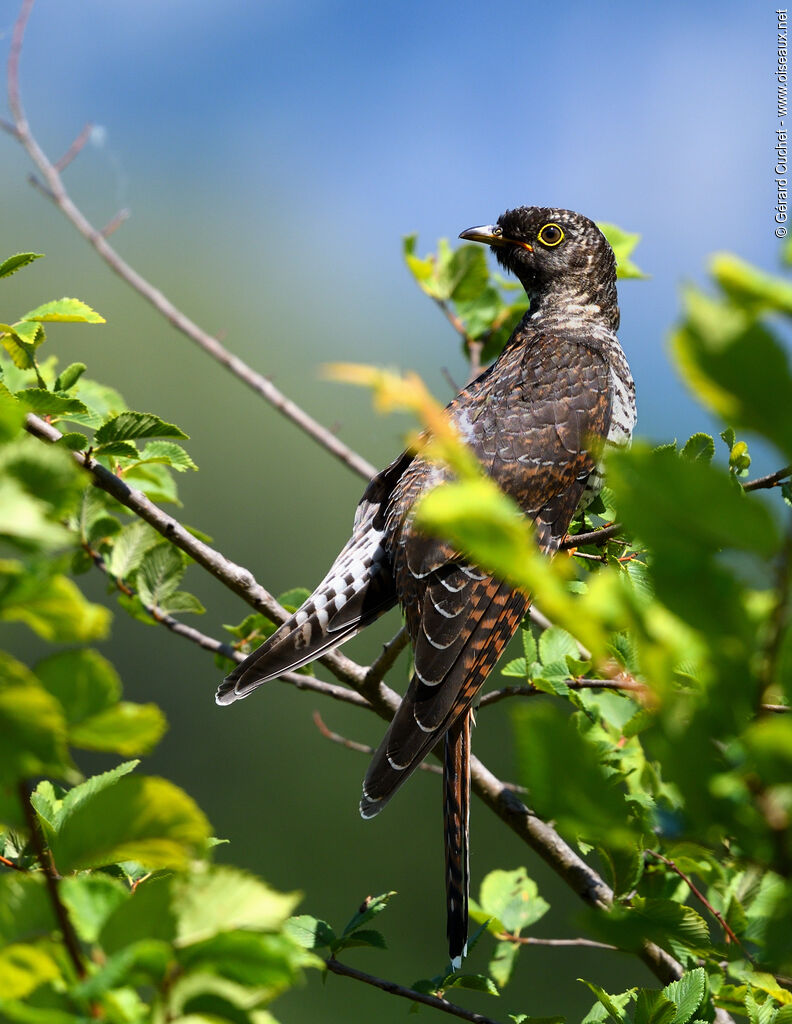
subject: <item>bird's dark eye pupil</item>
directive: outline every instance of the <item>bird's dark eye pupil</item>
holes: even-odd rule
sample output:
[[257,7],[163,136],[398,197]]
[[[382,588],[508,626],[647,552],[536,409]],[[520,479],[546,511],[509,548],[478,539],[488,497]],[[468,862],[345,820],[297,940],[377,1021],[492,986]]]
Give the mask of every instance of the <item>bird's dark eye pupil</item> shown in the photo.
[[544,244],[550,246],[556,245],[563,239],[563,232],[559,226],[555,224],[547,224],[539,231],[539,240]]

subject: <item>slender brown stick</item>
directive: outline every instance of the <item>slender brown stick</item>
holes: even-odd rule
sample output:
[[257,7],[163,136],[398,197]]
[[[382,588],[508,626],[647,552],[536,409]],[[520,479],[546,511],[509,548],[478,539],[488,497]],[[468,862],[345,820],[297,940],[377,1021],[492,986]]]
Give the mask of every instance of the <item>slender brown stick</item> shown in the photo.
[[589,531],[568,535],[560,545],[560,550],[568,550],[572,548],[590,545],[600,545],[604,544],[611,538],[615,536],[623,530],[623,525],[617,521],[606,526]]
[[65,945],[78,977],[82,980],[87,974],[77,936],[66,909],[60,897],[59,888],[60,877],[57,872],[51,852],[45,844],[40,827],[30,800],[30,794],[26,783],[20,782],[18,786],[18,794],[27,824],[34,852],[45,877],[47,888],[53,908]]
[[79,134],[74,140],[68,149],[54,165],[55,170],[59,173],[66,169],[81,151],[89,139],[93,130],[93,124],[87,123]]
[[722,914],[716,910],[694,883],[691,878],[680,869],[673,860],[656,851],[648,849],[644,852],[663,863],[668,867],[689,886],[690,890],[715,919],[720,923],[728,940],[743,948],[741,941],[728,924]]
[[23,873],[27,873],[27,869],[23,867],[17,863],[3,856],[0,856],[0,864],[1,864],[9,868]]
[[779,485],[792,475],[792,465],[788,465],[775,472],[742,484],[744,490],[749,492],[755,490],[772,488]]
[[349,966],[333,958],[325,960],[328,970],[335,974],[351,978],[377,988],[392,995],[407,999],[413,1002],[429,1006],[473,1024],[499,1024],[491,1018],[463,1008],[442,998],[414,990],[364,972]]
[[532,937],[516,935],[506,932],[500,932],[494,937],[499,940],[521,945],[532,946],[563,947],[579,947],[594,948],[612,951],[626,952],[613,945],[580,937],[571,939],[555,939]]
[[[589,679],[585,678],[573,679],[564,680],[566,686],[571,690],[609,690],[630,692],[645,695],[649,689],[642,683],[631,678],[620,679]],[[530,685],[513,685],[489,692],[481,700],[478,707],[484,708],[516,696],[525,697],[532,697],[539,696],[546,692]]]
[[12,135],[19,140],[42,175],[45,187],[44,192],[84,238],[91,244],[108,266],[177,329],[343,463],[368,481],[376,472],[375,467],[339,439],[284,394],[266,377],[254,370],[178,309],[166,296],[125,261],[108,243],[104,233],[93,226],[69,196],[57,166],[50,161],[32,133],[23,108],[19,86],[19,65],[26,26],[35,0],[24,0],[14,28],[8,63],[8,98],[13,120]]

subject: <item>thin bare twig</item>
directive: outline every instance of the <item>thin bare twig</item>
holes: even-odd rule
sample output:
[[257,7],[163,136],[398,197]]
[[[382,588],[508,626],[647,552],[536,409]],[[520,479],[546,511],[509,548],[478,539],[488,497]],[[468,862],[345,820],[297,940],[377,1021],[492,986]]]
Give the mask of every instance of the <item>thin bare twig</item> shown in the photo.
[[578,547],[590,545],[600,545],[604,544],[623,530],[623,525],[618,522],[614,522],[605,526],[589,531],[568,535],[562,542],[559,547],[560,550],[567,550]]
[[0,863],[6,867],[23,873],[27,873],[27,869],[15,862],[3,856],[0,856]]
[[522,936],[500,931],[494,936],[499,940],[521,945],[532,946],[561,947],[583,947],[622,952],[619,947],[605,943],[580,937],[571,939],[554,939]]
[[[564,680],[565,685],[571,690],[610,690],[631,692],[645,697],[648,691],[646,685],[635,679],[629,677],[622,679],[597,679],[581,678]],[[485,694],[478,705],[479,709],[491,706],[511,697],[534,697],[547,693],[531,685],[522,684],[504,687]]]
[[367,480],[377,473],[375,467],[339,439],[284,394],[266,377],[254,370],[178,309],[166,296],[125,261],[109,244],[103,232],[92,225],[70,197],[63,183],[58,167],[49,160],[32,133],[22,105],[19,84],[19,65],[27,23],[35,0],[24,0],[14,28],[8,62],[8,97],[14,126],[3,125],[22,145],[43,177],[44,192],[86,240],[91,244],[108,266],[177,329],[347,466]]
[[442,998],[420,992],[361,971],[329,957],[325,962],[328,969],[335,974],[351,978],[377,988],[387,993],[418,1003],[429,1006],[473,1024],[499,1024],[491,1018],[463,1008]]
[[130,211],[125,208],[118,211],[114,216],[100,231],[101,235],[105,238],[109,237],[130,217]]
[[93,130],[93,124],[87,123],[79,134],[74,140],[68,149],[58,161],[53,165],[55,169],[59,173],[66,169],[81,151],[89,139]]
[[769,489],[780,485],[788,478],[792,475],[792,465],[788,465],[775,472],[742,484],[743,489],[748,492],[761,489]]
[[86,977],[86,970],[78,938],[59,893],[59,885],[60,877],[57,872],[51,852],[46,845],[36,816],[30,800],[30,793],[26,783],[20,782],[18,786],[18,794],[30,835],[31,844],[44,875],[51,903],[68,953],[78,977],[82,979]]
[[364,679],[363,688],[364,692],[373,687],[377,686],[390,670],[403,650],[409,645],[409,635],[405,625],[398,632],[388,643],[384,644],[382,652],[369,668]]
[[[366,744],[351,740],[329,729],[318,711],[313,712],[313,721],[321,735],[332,742],[339,744],[347,749],[367,755],[373,755],[374,748]],[[439,775],[444,774],[441,765],[424,761],[419,764],[418,769],[426,772]],[[513,792],[523,794],[527,793],[527,789],[517,784],[503,781],[504,786]]]
[[668,867],[689,886],[690,890],[722,927],[727,938],[727,942],[731,941],[743,949],[741,941],[728,924],[722,914],[716,910],[687,874],[682,871],[673,860],[654,850],[646,849],[646,854],[662,862]]

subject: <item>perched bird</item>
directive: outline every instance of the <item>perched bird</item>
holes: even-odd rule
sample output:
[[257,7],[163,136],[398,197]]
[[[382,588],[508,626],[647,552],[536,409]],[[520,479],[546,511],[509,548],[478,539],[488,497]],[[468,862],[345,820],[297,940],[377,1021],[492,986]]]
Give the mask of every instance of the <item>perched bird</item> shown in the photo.
[[[481,687],[529,607],[529,596],[477,567],[443,541],[420,533],[414,523],[414,509],[421,496],[450,476],[447,470],[407,451],[370,482],[358,506],[352,536],[315,592],[265,643],[229,674],[216,693],[219,705],[231,703],[284,672],[298,668],[343,643],[399,601],[414,650],[414,675],[365,777],[360,810],[364,819],[376,815],[440,740],[444,739],[444,802],[448,942],[453,968],[458,969],[467,948],[469,871],[468,834],[472,710]],[[534,522],[540,547],[551,555],[563,541],[574,513],[592,499],[602,485],[597,458],[603,443],[628,444],[636,418],[634,383],[615,332],[619,323],[614,252],[596,225],[581,214],[557,208],[521,207],[504,213],[495,224],[462,231],[460,238],[489,244],[499,263],[520,280],[530,300],[530,309],[513,333],[499,358],[467,385],[447,407],[447,415],[488,472]]]

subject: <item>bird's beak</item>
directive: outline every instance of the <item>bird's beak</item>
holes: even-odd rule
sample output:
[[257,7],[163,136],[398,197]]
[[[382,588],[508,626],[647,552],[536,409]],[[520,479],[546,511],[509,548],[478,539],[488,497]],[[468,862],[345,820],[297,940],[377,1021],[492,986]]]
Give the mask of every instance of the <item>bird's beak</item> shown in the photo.
[[460,233],[459,238],[470,241],[480,242],[494,246],[516,245],[525,249],[532,253],[534,248],[527,243],[519,242],[506,238],[502,234],[502,229],[494,225],[482,225],[470,228]]

